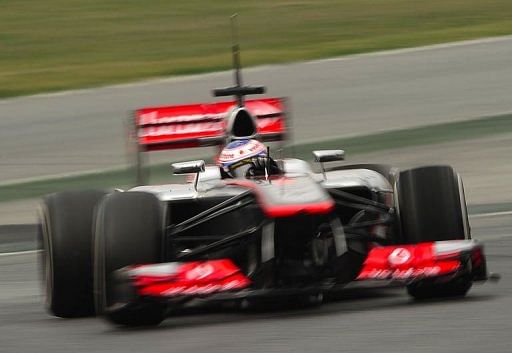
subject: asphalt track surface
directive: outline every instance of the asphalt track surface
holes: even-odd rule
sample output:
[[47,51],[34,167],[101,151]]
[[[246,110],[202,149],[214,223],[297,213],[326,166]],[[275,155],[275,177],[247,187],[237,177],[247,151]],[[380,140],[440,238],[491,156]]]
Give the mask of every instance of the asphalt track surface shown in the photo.
[[[269,95],[290,97],[293,116],[293,131],[296,142],[369,133],[472,118],[512,111],[510,92],[512,77],[512,36],[468,42],[353,56],[343,58],[287,65],[265,66],[245,70],[245,83],[267,85]],[[126,163],[126,153],[122,130],[128,111],[143,106],[211,101],[210,89],[230,85],[232,80],[230,71],[204,75],[153,81],[143,83],[10,99],[0,101],[0,181],[109,168]],[[175,154],[158,156],[160,161],[177,156],[185,158],[182,151]],[[200,152],[187,151],[186,156],[191,157]]]
[[512,324],[512,270],[510,263],[512,248],[512,216],[472,217],[473,235],[484,241],[490,269],[503,275],[500,282],[474,286],[467,298],[452,300],[437,300],[418,303],[411,300],[402,288],[384,289],[351,289],[316,308],[277,310],[252,310],[200,305],[170,317],[157,328],[145,329],[122,329],[114,327],[99,318],[65,320],[48,316],[43,308],[38,280],[35,254],[0,256],[0,349],[1,353],[80,352],[210,352],[410,352],[510,352]]

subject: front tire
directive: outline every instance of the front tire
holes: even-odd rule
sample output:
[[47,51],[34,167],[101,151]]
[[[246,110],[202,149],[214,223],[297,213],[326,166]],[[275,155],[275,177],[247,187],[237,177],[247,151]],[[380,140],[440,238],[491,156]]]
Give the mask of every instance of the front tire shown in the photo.
[[126,192],[124,193],[115,193],[104,199],[98,209],[95,239],[94,281],[96,298],[95,298],[97,313],[104,315],[106,319],[118,325],[132,326],[151,325],[158,325],[165,317],[166,305],[156,302],[148,302],[138,298],[130,298],[136,301],[121,302],[118,294],[114,285],[114,271],[129,265],[162,262],[164,257],[163,250],[164,231],[163,212],[160,201],[153,194],[140,192]]
[[46,306],[49,312],[59,317],[68,318],[89,316],[94,314],[92,259],[92,234],[93,216],[96,205],[106,193],[99,191],[73,191],[52,194],[45,197],[42,205],[40,219],[40,230],[43,250],[41,254],[40,261]]
[[[435,241],[470,239],[470,230],[467,213],[467,209],[462,181],[459,175],[449,166],[427,166],[404,171],[400,173],[395,190],[397,209],[400,222],[401,236],[398,243],[412,244]],[[408,293],[416,299],[427,299],[432,298],[462,296],[466,295],[472,285],[472,279],[468,276],[460,276],[444,282],[425,280],[414,283],[407,286]]]
[[439,283],[424,281],[420,281],[407,286],[407,290],[409,295],[418,300],[422,300],[436,298],[440,298],[461,297],[465,296],[472,286],[472,280],[466,276],[461,276],[444,283]]

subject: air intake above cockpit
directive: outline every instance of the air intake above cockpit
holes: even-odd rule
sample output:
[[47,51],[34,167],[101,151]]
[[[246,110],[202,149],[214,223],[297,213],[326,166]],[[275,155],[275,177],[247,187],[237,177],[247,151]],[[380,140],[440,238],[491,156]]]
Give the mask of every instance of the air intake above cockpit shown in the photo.
[[227,129],[227,134],[230,139],[241,139],[252,138],[257,135],[257,127],[256,120],[252,114],[244,107],[239,107],[234,109],[231,113],[229,117]]

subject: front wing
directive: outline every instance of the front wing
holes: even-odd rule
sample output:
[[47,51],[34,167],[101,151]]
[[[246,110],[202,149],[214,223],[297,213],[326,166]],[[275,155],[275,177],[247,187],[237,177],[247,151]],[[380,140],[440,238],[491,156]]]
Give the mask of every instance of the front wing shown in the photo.
[[407,245],[376,247],[371,249],[356,280],[392,280],[403,281],[407,283],[415,282],[427,278],[431,279],[440,278],[447,279],[462,275],[468,275],[475,281],[487,279],[486,261],[484,256],[483,247],[480,243],[472,240],[451,240]]
[[[319,290],[324,291],[340,284],[327,280],[323,283],[312,283],[300,288],[256,288],[249,275],[243,273],[241,269],[230,259],[218,259],[201,261],[134,265],[123,268],[117,271],[115,276],[118,300],[115,307],[133,304],[141,300],[179,301],[194,298],[219,299],[237,299],[252,296],[290,294]],[[448,281],[460,276],[468,276],[474,281],[482,281],[487,279],[486,262],[482,245],[474,240],[458,240],[423,243],[411,245],[383,246],[373,248],[369,253],[355,281],[376,280],[396,281],[407,284],[427,279],[431,281]]]

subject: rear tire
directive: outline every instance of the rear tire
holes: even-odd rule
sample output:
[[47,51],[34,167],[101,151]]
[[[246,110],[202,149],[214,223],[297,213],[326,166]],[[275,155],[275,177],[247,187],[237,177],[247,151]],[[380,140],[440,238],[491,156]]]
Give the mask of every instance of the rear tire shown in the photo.
[[92,256],[92,235],[93,215],[96,206],[105,193],[100,191],[75,191],[57,193],[46,196],[43,200],[40,221],[40,229],[43,250],[40,257],[40,261],[45,300],[48,311],[56,316],[66,318],[81,317],[94,315]]
[[160,263],[164,258],[163,249],[164,231],[163,212],[160,201],[153,194],[140,192],[127,192],[123,193],[115,193],[104,199],[98,210],[95,238],[95,259],[94,263],[95,279],[96,307],[98,314],[103,314],[107,319],[115,324],[128,326],[157,325],[165,318],[166,305],[156,302],[143,302],[138,298],[135,302],[119,303],[114,286],[113,272],[131,264]]
[[[404,171],[399,174],[395,192],[398,217],[400,221],[401,237],[397,243],[412,244],[424,242],[465,239],[470,239],[470,229],[467,214],[467,209],[462,181],[459,175],[449,166],[429,166]],[[417,282],[407,286],[408,293],[416,299],[425,299],[443,297],[465,296],[472,285],[472,280],[467,276],[461,276],[445,282],[435,282],[427,280]]]

